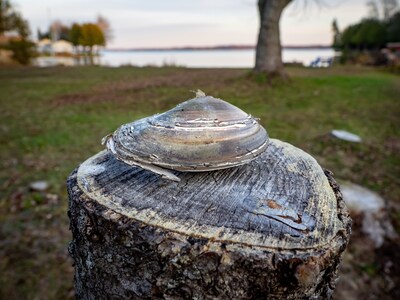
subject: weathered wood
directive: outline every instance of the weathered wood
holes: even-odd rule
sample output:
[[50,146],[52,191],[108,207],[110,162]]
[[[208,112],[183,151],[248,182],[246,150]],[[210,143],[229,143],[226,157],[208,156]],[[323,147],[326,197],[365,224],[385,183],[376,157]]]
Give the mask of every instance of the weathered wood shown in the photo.
[[68,179],[70,202],[69,214],[73,236],[70,252],[75,261],[75,287],[78,298],[87,299],[115,298],[122,299],[282,299],[329,298],[332,293],[341,254],[347,244],[350,227],[350,221],[339,190],[330,174],[326,176],[321,168],[313,158],[301,150],[277,140],[272,140],[266,152],[253,162],[240,167],[205,173],[186,173],[174,172],[182,181],[176,182],[166,180],[148,171],[126,165],[104,151],[87,160]]

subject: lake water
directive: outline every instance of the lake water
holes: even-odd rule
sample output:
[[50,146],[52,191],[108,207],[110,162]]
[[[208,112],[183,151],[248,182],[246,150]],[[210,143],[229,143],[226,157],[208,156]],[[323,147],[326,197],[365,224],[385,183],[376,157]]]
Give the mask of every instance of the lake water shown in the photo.
[[[36,62],[36,65],[45,67],[59,64],[72,66],[75,65],[82,65],[93,64],[105,66],[116,67],[123,65],[142,66],[164,66],[168,65],[198,68],[253,68],[255,59],[255,50],[250,49],[248,50],[190,50],[142,51],[118,51],[104,50],[100,52],[100,56],[95,58],[91,61],[81,59],[79,60],[67,57],[60,58],[50,57],[39,57]],[[318,57],[323,58],[330,58],[334,56],[334,49],[283,49],[283,61],[287,63],[297,62],[307,66]]]

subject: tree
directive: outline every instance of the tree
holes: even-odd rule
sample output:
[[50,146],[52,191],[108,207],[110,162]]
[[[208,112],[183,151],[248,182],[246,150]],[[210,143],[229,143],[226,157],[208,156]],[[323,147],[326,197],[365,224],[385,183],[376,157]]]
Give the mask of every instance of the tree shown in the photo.
[[398,5],[397,0],[381,0],[382,7],[383,11],[383,16],[384,20],[388,20],[396,11],[398,7]]
[[109,22],[104,16],[100,15],[98,15],[97,19],[96,24],[102,31],[104,35],[106,42],[111,41],[113,37],[111,27]]
[[50,39],[50,33],[48,32],[42,32],[39,27],[37,30],[37,34],[38,40],[46,39]]
[[333,40],[333,44],[332,45],[334,49],[336,49],[340,48],[341,42],[341,34],[338,26],[337,21],[335,18],[332,23]]
[[15,39],[10,40],[10,41],[8,45],[8,50],[9,48],[12,52],[12,58],[16,61],[23,65],[28,65],[31,61],[32,58],[35,54],[35,47],[34,49],[35,44],[32,42],[28,40],[24,39],[19,40]]
[[74,23],[71,27],[68,35],[69,41],[74,45],[75,49],[76,51],[77,49],[77,48],[80,44],[80,42],[82,34],[82,29],[80,24]]
[[379,3],[375,0],[369,0],[366,4],[369,10],[369,16],[370,18],[387,20],[398,11],[398,1],[396,0],[379,0]]
[[102,31],[99,27],[98,25],[91,23],[86,23],[81,26],[81,35],[79,40],[79,44],[85,47],[89,47],[89,54],[92,55],[94,46],[104,46],[106,42],[105,39],[104,35]]
[[260,19],[260,27],[256,51],[256,60],[254,70],[256,72],[272,75],[285,76],[284,72],[281,51],[280,34],[279,23],[281,15],[284,9],[292,0],[258,0],[258,7]]
[[3,35],[8,32],[13,32],[18,33],[16,37],[11,38],[6,46],[6,48],[10,49],[13,53],[12,58],[22,64],[29,64],[30,61],[34,54],[34,44],[29,40],[30,32],[29,26],[26,20],[22,18],[21,14],[16,11],[8,0],[0,0],[0,35]]
[[0,0],[0,35],[2,35],[6,33],[6,32],[15,31],[19,29],[23,25],[22,22],[22,17],[12,6],[11,2],[7,0]]
[[364,19],[357,23],[349,26],[345,29],[341,35],[341,39],[338,45],[338,49],[342,50],[341,62],[345,62],[349,61],[364,64],[369,64],[378,65],[387,63],[387,58],[380,49],[385,48],[387,43],[394,42],[400,42],[400,12],[395,12],[397,9],[397,1],[388,0],[372,1],[366,2],[370,10],[368,19]]
[[105,46],[107,41],[107,33],[110,37],[110,28],[109,23],[103,16],[98,16],[97,23],[88,23],[82,24],[74,23],[69,30],[68,35],[68,40],[75,46],[76,50],[78,46],[84,46],[84,51],[88,48],[88,52],[91,56],[94,46]]
[[379,19],[379,11],[378,6],[376,1],[371,0],[366,3],[366,4],[368,8],[369,12],[368,14],[370,18],[377,19]]
[[0,35],[4,34],[4,33],[12,28],[11,23],[13,16],[12,8],[10,2],[6,0],[0,0]]
[[388,20],[387,25],[387,42],[400,42],[400,12],[398,12],[395,14]]
[[60,21],[58,20],[54,20],[49,27],[48,31],[42,33],[39,28],[38,31],[38,39],[40,40],[44,38],[47,38],[53,40],[51,41],[65,40],[69,41],[69,33],[70,29],[69,26],[65,25]]
[[374,19],[366,19],[358,23],[350,26],[345,29],[342,36],[342,42],[341,44],[343,49],[356,50],[375,50],[379,49],[385,45],[386,39],[386,29],[384,25],[381,21]]
[[53,41],[61,40],[68,40],[70,28],[62,23],[61,21],[57,20],[51,23],[49,31],[50,33],[50,35]]

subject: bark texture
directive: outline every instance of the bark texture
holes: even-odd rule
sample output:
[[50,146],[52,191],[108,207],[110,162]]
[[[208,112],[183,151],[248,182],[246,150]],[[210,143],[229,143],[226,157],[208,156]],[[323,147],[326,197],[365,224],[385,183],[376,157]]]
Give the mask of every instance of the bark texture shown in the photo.
[[350,221],[338,187],[329,172],[324,173],[315,160],[304,152],[288,144],[272,139],[266,152],[253,162],[241,167],[205,173],[174,173],[182,179],[179,183],[166,180],[150,172],[126,165],[104,151],[87,160],[68,177],[69,214],[73,239],[70,245],[70,253],[75,262],[75,282],[76,296],[81,299],[329,299],[333,292],[341,255],[347,244],[350,230]]
[[254,71],[275,75],[284,75],[283,65],[281,51],[280,32],[280,28],[279,24],[281,15],[284,8],[293,0],[259,0],[258,5],[260,20],[260,27],[256,51],[256,61]]

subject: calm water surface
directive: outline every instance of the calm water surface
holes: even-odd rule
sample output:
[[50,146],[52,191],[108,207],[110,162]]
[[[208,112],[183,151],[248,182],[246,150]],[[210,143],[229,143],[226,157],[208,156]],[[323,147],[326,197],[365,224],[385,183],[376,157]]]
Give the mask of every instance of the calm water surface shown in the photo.
[[[70,65],[79,65],[94,64],[106,66],[117,67],[122,65],[145,66],[162,66],[169,65],[199,68],[253,68],[255,59],[255,50],[200,50],[187,51],[179,50],[157,51],[119,51],[103,50],[100,57],[96,57],[91,61],[81,59],[67,58],[39,57],[35,63],[40,66],[49,66],[57,64]],[[323,58],[329,58],[334,56],[334,49],[283,49],[283,58],[284,62],[297,62],[307,66],[318,57]]]

